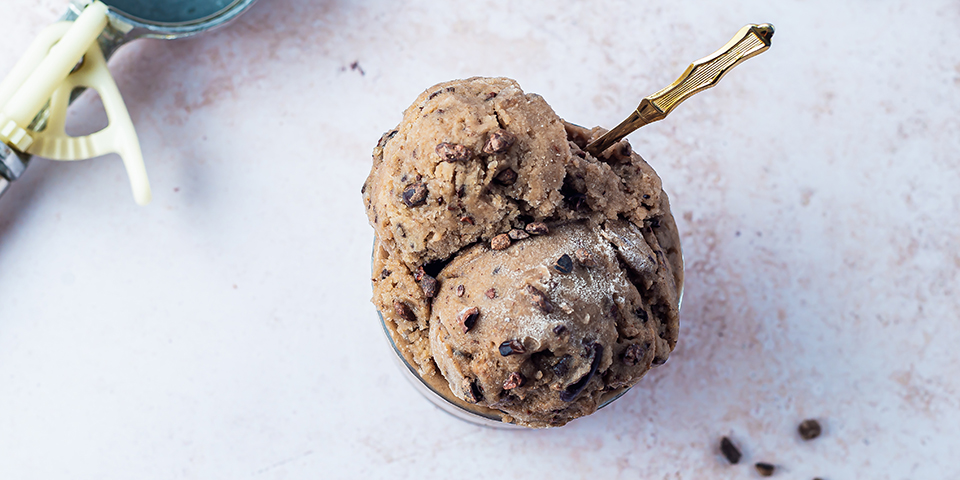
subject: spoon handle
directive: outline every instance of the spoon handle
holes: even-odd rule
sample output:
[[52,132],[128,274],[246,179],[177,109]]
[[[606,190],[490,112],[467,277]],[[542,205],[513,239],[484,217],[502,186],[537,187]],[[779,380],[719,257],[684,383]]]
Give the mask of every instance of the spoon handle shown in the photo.
[[767,50],[770,46],[775,27],[770,24],[752,24],[742,27],[729,42],[714,53],[692,63],[680,77],[669,86],[643,99],[636,110],[623,122],[587,146],[586,151],[596,156],[641,126],[663,119],[678,105],[696,93],[715,86],[726,73],[740,63]]

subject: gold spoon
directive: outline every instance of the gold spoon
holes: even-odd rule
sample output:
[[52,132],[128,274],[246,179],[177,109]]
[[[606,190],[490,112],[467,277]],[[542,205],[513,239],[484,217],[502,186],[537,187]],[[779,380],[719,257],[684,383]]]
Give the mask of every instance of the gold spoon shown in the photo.
[[692,63],[680,77],[669,86],[643,99],[636,110],[623,122],[587,146],[585,150],[594,156],[598,156],[604,151],[630,133],[647,124],[663,119],[679,104],[696,93],[715,86],[724,75],[735,66],[752,57],[764,52],[770,47],[774,29],[773,25],[765,23],[745,25],[728,43],[712,54]]

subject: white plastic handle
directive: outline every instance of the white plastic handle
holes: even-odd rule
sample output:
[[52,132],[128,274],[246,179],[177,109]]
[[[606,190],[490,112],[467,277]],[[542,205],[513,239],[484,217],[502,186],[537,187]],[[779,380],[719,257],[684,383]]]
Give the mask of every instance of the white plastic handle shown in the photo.
[[[87,159],[110,153],[116,153],[122,158],[129,177],[136,202],[141,205],[148,203],[152,196],[138,139],[128,112],[118,89],[106,66],[106,62],[96,40],[107,23],[107,7],[99,1],[90,4],[74,22],[60,22],[49,27],[42,32],[0,86],[0,139],[21,151],[55,160],[65,161]],[[87,136],[73,137],[67,135],[64,129],[70,94],[78,87],[92,88],[99,93],[109,120],[108,127]],[[49,117],[45,127],[40,132],[26,129],[49,99],[50,104]],[[82,58],[82,66],[76,67]]]

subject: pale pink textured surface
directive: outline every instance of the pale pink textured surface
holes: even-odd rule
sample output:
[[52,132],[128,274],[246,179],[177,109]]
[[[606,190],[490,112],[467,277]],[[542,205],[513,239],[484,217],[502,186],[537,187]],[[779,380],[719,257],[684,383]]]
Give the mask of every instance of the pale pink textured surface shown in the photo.
[[[757,478],[751,463],[764,460],[781,466],[775,478],[960,479],[960,151],[960,3],[947,0],[924,2],[817,1],[637,2],[546,2],[427,2],[264,0],[228,30],[181,42],[142,41],[123,48],[110,64],[139,132],[155,195],[151,206],[136,207],[118,158],[67,164],[38,160],[0,201],[0,478],[479,478],[491,469],[504,478]],[[631,135],[633,146],[660,172],[677,214],[688,268],[679,347],[669,361],[611,407],[559,430],[523,432],[488,430],[455,420],[424,401],[397,372],[368,299],[371,235],[358,194],[373,145],[421,90],[439,81],[475,75],[505,75],[546,98],[562,117],[583,125],[615,125],[646,95],[670,83],[690,61],[711,52],[747,22],[772,22],[777,28],[773,49],[735,69],[718,87],[681,105],[669,118]],[[40,29],[61,15],[62,1],[6,0],[0,7],[3,75]],[[744,465],[728,466],[717,451],[721,435],[730,435],[745,449]],[[103,121],[85,96],[69,112],[79,131]],[[802,442],[794,429],[807,416],[821,420],[826,432],[816,441]]]

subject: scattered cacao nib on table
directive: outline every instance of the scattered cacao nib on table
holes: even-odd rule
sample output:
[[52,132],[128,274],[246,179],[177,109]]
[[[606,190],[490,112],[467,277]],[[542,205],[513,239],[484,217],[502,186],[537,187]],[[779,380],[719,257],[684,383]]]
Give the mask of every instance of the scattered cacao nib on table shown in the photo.
[[818,421],[814,419],[807,419],[800,423],[798,427],[798,432],[803,439],[808,441],[816,438],[821,435],[822,430]]
[[755,464],[755,468],[760,475],[764,477],[769,477],[773,475],[775,471],[775,466],[771,464],[763,462],[759,462]]
[[728,437],[724,436],[721,440],[720,446],[721,452],[728,461],[732,464],[737,464],[740,460],[742,456],[742,453]]
[[[722,436],[720,444],[721,452],[730,464],[737,464],[743,456],[740,450],[728,437]],[[822,429],[818,421],[814,419],[808,419],[801,422],[798,427],[798,432],[803,439],[808,441],[816,438],[821,435]],[[778,468],[773,464],[765,462],[756,462],[754,466],[760,476],[769,477],[773,475]],[[623,357],[624,362],[628,362],[628,358],[634,358],[636,355],[628,348]],[[822,480],[819,476],[812,480]]]

